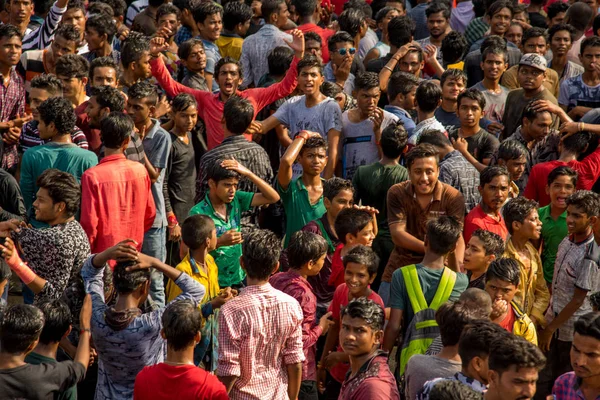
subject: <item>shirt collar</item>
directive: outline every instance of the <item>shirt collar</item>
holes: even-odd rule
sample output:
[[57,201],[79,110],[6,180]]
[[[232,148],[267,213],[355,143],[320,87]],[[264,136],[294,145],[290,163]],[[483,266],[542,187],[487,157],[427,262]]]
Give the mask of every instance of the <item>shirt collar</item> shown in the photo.
[[457,150],[453,150],[444,156],[440,162],[441,163],[451,158],[458,157],[460,156],[460,154]]
[[100,164],[113,161],[124,159],[126,159],[125,155],[122,153],[120,154],[115,154],[108,156],[106,156],[100,160]]
[[229,143],[242,142],[247,142],[249,143],[247,139],[245,138],[243,134],[239,135],[234,135],[224,138],[221,144]]
[[259,285],[253,285],[247,286],[241,289],[241,294],[267,293],[270,292],[274,290],[270,283],[265,283],[267,284]]
[[[431,202],[432,203],[435,201],[441,201],[443,189],[442,181],[441,183],[438,179],[434,188],[433,195]],[[416,199],[416,193],[414,189],[412,182],[409,186],[409,189],[412,194],[414,199]]]
[[147,139],[152,139],[156,132],[160,129],[161,129],[160,123],[159,121],[155,119],[151,119],[151,120],[153,123],[152,127],[150,129],[146,134],[144,138],[144,139],[149,138]]
[[223,32],[219,35],[222,37],[239,38],[241,38],[242,37],[234,33],[229,33]]

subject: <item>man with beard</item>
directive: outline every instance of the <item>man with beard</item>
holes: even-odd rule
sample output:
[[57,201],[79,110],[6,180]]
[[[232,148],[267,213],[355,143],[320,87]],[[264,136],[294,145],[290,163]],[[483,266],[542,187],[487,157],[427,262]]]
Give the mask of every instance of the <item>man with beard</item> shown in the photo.
[[442,60],[441,45],[442,41],[451,30],[450,23],[450,11],[445,3],[439,2],[432,2],[425,11],[427,22],[427,26],[430,36],[416,42],[424,49],[429,45],[434,45],[438,50],[436,57],[441,66]]

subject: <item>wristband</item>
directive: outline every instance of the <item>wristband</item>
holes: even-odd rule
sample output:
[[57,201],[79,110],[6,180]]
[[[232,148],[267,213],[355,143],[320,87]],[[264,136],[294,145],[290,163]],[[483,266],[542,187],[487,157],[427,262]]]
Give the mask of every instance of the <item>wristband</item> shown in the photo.
[[169,227],[178,225],[178,223],[177,218],[173,215],[171,215],[167,217]]
[[389,70],[392,74],[394,72],[393,69],[386,65],[382,68]]
[[91,336],[91,330],[88,328],[84,328],[80,329],[79,333],[80,335],[84,333],[84,332],[88,332]]
[[26,286],[27,285],[34,281],[37,275],[23,262],[19,259],[19,263],[16,265],[8,264],[15,273],[23,282]]

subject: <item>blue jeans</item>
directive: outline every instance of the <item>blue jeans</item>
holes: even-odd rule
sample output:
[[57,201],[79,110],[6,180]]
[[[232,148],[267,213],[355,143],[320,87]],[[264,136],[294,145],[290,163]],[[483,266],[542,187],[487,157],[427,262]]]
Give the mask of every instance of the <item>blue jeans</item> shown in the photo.
[[[160,228],[152,228],[145,233],[142,248],[142,253],[155,258],[164,263],[166,259],[166,227],[162,227]],[[162,273],[154,269],[151,269],[151,277],[150,296],[155,303],[160,307],[165,305],[164,277]]]
[[382,281],[380,284],[379,288],[378,293],[384,303],[385,307],[389,307],[390,294],[391,290],[391,283]]

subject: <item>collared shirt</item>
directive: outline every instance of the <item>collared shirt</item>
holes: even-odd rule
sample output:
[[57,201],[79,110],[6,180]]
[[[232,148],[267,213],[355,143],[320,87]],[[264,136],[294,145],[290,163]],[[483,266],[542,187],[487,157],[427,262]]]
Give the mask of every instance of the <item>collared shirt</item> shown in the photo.
[[[577,377],[574,372],[571,371],[560,376],[555,382],[552,390],[552,394],[554,395],[556,400],[585,400],[587,399],[581,389],[582,379]],[[600,396],[596,396],[596,400],[600,400]]]
[[[439,180],[459,190],[464,197],[466,208],[466,213],[469,213],[481,201],[481,196],[478,190],[480,174],[475,167],[464,158],[460,152],[454,150],[449,153],[440,161],[439,168]],[[465,242],[469,241],[465,237]]]
[[498,215],[498,219],[494,218],[483,211],[481,204],[479,204],[465,217],[464,236],[465,243],[468,243],[473,233],[478,229],[489,231],[497,234],[502,237],[503,240],[506,240],[508,236],[508,232],[502,215]]
[[474,19],[475,15],[473,8],[473,4],[471,0],[458,3],[452,11],[450,21],[450,25],[453,30],[458,32],[464,34],[469,23]]
[[[21,131],[21,135],[19,139],[19,151],[22,153],[30,148],[49,143],[49,140],[40,139],[38,126],[40,122],[33,120],[24,124]],[[85,135],[81,130],[76,127],[74,131],[71,134],[71,139],[74,144],[83,149],[88,150],[89,144]]]
[[[24,81],[18,74],[14,67],[10,71],[10,80],[8,86],[0,84],[0,122],[7,122],[16,118],[17,115],[24,115],[25,111],[25,92]],[[4,151],[2,155],[1,167],[8,170],[17,165],[18,161],[17,144],[9,145],[4,144]]]
[[316,317],[317,305],[317,299],[309,282],[294,270],[290,269],[289,271],[278,273],[272,276],[269,281],[274,288],[283,292],[296,299],[300,305],[304,317],[302,323],[302,328],[303,348],[305,359],[303,363],[302,380],[317,381],[316,360],[316,344],[323,331]]
[[[411,182],[407,181],[395,185],[390,188],[387,195],[388,221],[389,226],[399,223],[405,224],[406,231],[420,240],[424,240],[427,222],[443,215],[451,216],[462,223],[465,212],[465,201],[463,195],[456,189],[439,181],[435,185],[432,200],[424,210],[419,204]],[[405,266],[422,262],[423,254],[395,246],[384,272],[382,279],[385,282],[391,282],[393,272],[397,269]]]
[[[323,75],[326,81],[335,83],[336,79],[333,70],[332,61],[328,62],[323,69]],[[354,90],[354,83],[355,77],[353,73],[349,73],[348,77],[344,83],[344,91],[347,95],[351,95]]]
[[236,34],[231,34],[222,32],[219,38],[215,42],[219,49],[220,53],[222,57],[230,57],[234,59],[239,61],[240,57],[241,57],[242,47],[244,40],[242,37]]
[[395,378],[391,372],[387,362],[387,354],[382,351],[377,351],[372,358],[365,362],[353,377],[350,371],[345,379],[340,391],[340,399],[347,400],[380,399],[399,400],[400,398]]
[[246,86],[252,83],[257,87],[260,78],[268,72],[268,65],[266,61],[269,54],[273,49],[279,46],[287,46],[285,40],[292,42],[291,35],[281,31],[272,24],[265,24],[258,32],[247,37],[244,41],[240,60],[243,70],[243,85]]
[[151,182],[145,167],[137,162],[127,160],[123,154],[107,156],[103,158],[98,165],[87,170],[81,178],[82,197],[81,202],[81,223],[89,239],[93,253],[99,253],[121,241],[130,238],[135,240],[141,248],[145,232],[151,228],[156,212],[155,204],[151,191]]
[[[189,28],[185,26],[181,26],[179,30],[177,32],[174,39],[175,43],[179,46],[184,42],[192,38],[193,36],[190,29]],[[136,3],[135,1],[132,5]]]
[[556,220],[551,217],[551,205],[548,205],[538,210],[539,217],[542,224],[541,238],[543,242],[541,257],[543,265],[544,277],[547,282],[551,283],[553,277],[555,262],[559,245],[562,241],[568,235],[568,231],[566,221],[566,209]]
[[301,307],[296,299],[274,288],[269,283],[258,286],[249,286],[242,289],[239,295],[222,306],[219,318],[219,361],[217,371],[217,376],[238,376],[229,395],[233,398],[243,400],[258,399],[287,400],[288,374],[285,365],[298,364],[305,360],[302,341],[302,326],[303,316]]
[[25,35],[22,41],[22,51],[24,52],[29,50],[44,49],[49,47],[54,37],[54,34],[61,20],[63,15],[66,11],[68,7],[60,8],[54,3],[41,26]]
[[455,375],[450,378],[437,378],[426,382],[421,390],[417,394],[416,400],[429,400],[429,395],[431,391],[436,384],[441,382],[445,380],[452,380],[460,382],[468,386],[473,390],[479,393],[485,393],[487,390],[487,385],[473,378],[468,377],[461,372],[457,372]]
[[145,153],[153,167],[161,170],[158,178],[156,182],[152,183],[152,194],[156,208],[156,216],[152,228],[158,228],[165,227],[167,224],[163,186],[165,178],[167,164],[171,147],[171,138],[168,132],[163,129],[160,125],[160,121],[152,119],[153,125],[142,140]]
[[[226,207],[227,211],[226,219],[216,212],[207,193],[204,199],[190,210],[190,216],[200,214],[209,216],[215,222],[217,237],[220,237],[228,231],[233,230],[237,232],[241,232],[241,213],[250,209],[254,193],[237,190],[234,199]],[[241,269],[239,259],[242,254],[242,243],[229,246],[222,246],[212,251],[211,254],[214,258],[219,268],[219,284],[222,288],[238,284],[244,279],[246,273]]]

